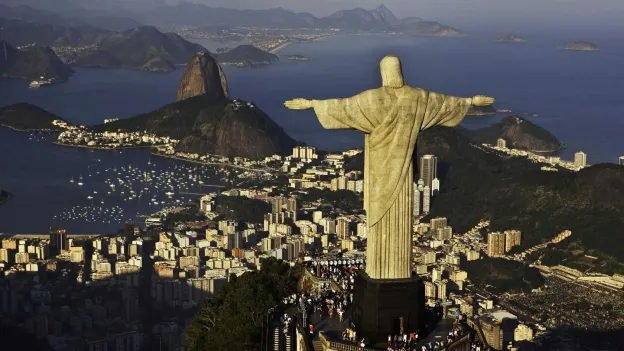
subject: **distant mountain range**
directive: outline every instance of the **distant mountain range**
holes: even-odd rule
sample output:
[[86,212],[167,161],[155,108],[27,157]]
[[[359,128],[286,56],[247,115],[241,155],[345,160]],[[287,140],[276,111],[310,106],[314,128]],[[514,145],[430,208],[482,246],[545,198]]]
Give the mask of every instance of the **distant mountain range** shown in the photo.
[[[65,1],[66,9],[45,7],[36,0],[25,2],[37,7],[37,9],[27,6],[10,7],[5,5],[0,5],[0,17],[7,19],[16,19],[41,24],[61,26],[72,28],[94,28],[121,31],[136,27],[142,24],[146,24],[162,27],[193,26],[197,27],[216,26],[243,27],[256,27],[289,29],[314,28],[336,28],[348,31],[369,30],[384,30],[403,31],[407,34],[418,35],[451,36],[460,36],[461,32],[453,28],[431,21],[425,21],[416,17],[410,17],[400,20],[384,5],[371,10],[360,8],[338,11],[328,16],[319,18],[307,13],[296,13],[280,7],[266,10],[239,10],[220,7],[216,8],[194,3],[183,3],[173,6],[163,4],[138,11],[133,10],[127,6],[122,6],[116,10],[88,9],[77,7],[74,3]],[[42,11],[38,8],[48,8]],[[26,1],[13,1],[23,3]]]
[[134,18],[144,23],[172,26],[187,25],[201,27],[209,25],[223,25],[232,27],[249,26],[272,28],[337,28],[347,30],[405,30],[407,34],[422,35],[460,36],[461,32],[437,22],[425,21],[412,16],[405,21],[400,21],[384,4],[372,10],[357,8],[338,11],[326,17],[318,18],[308,13],[296,13],[280,7],[266,10],[239,10],[224,8],[212,8],[204,5],[188,3],[183,3],[176,6],[162,6],[136,14]]
[[89,52],[76,58],[74,64],[78,66],[113,67],[121,67],[146,71],[171,71],[175,69],[174,64],[183,63],[198,52],[207,50],[200,45],[192,43],[173,33],[163,33],[151,26],[141,26],[124,32],[114,32],[102,37],[98,43],[98,50]]
[[163,33],[151,26],[141,26],[121,32],[105,30],[91,27],[75,28],[64,27],[56,24],[44,24],[15,19],[0,18],[0,28],[3,28],[3,39],[15,46],[27,45],[34,43],[43,46],[64,46],[81,47],[86,49],[71,51],[63,55],[63,59],[68,63],[75,66],[89,67],[124,68],[148,71],[171,71],[175,69],[173,64],[180,64],[186,62],[194,53],[207,50],[200,45],[192,43],[173,33]]
[[141,25],[141,23],[127,16],[120,16],[108,11],[89,10],[80,8],[76,8],[58,13],[58,9],[48,10],[23,5],[12,7],[0,3],[0,17],[7,19],[14,19],[36,23],[83,29],[88,28],[97,28],[116,31],[121,31],[133,28]]

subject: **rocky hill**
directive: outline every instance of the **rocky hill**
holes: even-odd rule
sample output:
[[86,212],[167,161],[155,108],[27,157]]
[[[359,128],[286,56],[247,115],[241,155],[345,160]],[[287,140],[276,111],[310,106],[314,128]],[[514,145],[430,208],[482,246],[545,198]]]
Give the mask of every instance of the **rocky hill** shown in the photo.
[[6,77],[19,78],[33,80],[42,78],[65,81],[73,74],[73,70],[68,66],[61,62],[61,61],[50,47],[33,46],[19,50],[13,47],[5,41],[0,41],[0,77]]
[[228,99],[229,95],[226,77],[220,66],[212,56],[207,53],[201,52],[192,57],[187,63],[178,89],[177,98],[178,101],[183,100],[200,95],[206,95],[212,97],[217,100]]
[[[438,176],[441,182],[441,193],[433,198],[430,217],[443,216],[448,217],[450,225],[459,232],[466,232],[482,219],[490,219],[492,230],[518,229],[522,231],[522,248],[527,248],[549,240],[562,231],[568,229],[573,233],[568,242],[577,243],[587,250],[624,260],[624,254],[619,245],[624,239],[624,167],[612,164],[598,164],[576,173],[567,171],[545,172],[540,170],[540,165],[534,164],[523,158],[501,157],[494,152],[475,146],[463,130],[439,127],[419,134],[416,158],[429,153],[438,156]],[[348,167],[361,167],[363,158],[360,154]]]
[[8,127],[17,130],[25,131],[32,130],[59,130],[61,129],[51,124],[53,120],[63,120],[62,118],[36,106],[26,103],[19,103],[0,108],[0,126]]
[[187,64],[178,92],[178,101],[145,114],[94,127],[95,131],[114,131],[118,130],[139,131],[146,131],[159,135],[181,140],[177,147],[179,151],[203,154],[215,154],[231,157],[238,156],[254,159],[261,159],[267,156],[289,152],[296,143],[270,117],[251,103],[238,100],[229,100],[226,77],[214,59],[206,53],[197,53]]
[[561,150],[561,143],[556,137],[546,130],[520,116],[508,116],[499,123],[472,132],[472,138],[479,143],[486,143],[495,145],[498,139],[501,138],[505,140],[508,148],[526,150],[536,152],[555,152]]
[[252,45],[241,45],[229,51],[221,54],[216,54],[215,57],[220,63],[225,64],[250,65],[269,64],[280,59],[275,55],[260,49]]
[[187,41],[174,33],[163,33],[151,26],[141,26],[127,31],[110,34],[100,39],[97,52],[87,52],[74,61],[74,65],[97,67],[103,63],[105,67],[120,67],[148,71],[170,71],[174,70],[173,64],[185,62],[196,53],[205,50],[202,46]]
[[237,156],[246,157],[252,159],[261,159],[267,156],[288,152],[296,143],[269,116],[253,105],[244,101],[218,100],[206,95],[200,95],[164,106],[154,111],[134,117],[94,127],[96,131],[115,130],[144,131],[181,140],[178,146],[180,151],[204,154],[208,153],[232,157]]

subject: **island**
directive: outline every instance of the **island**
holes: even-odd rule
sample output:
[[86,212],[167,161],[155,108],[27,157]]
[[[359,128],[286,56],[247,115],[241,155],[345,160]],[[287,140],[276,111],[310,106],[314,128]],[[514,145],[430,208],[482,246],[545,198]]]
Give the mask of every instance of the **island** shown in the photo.
[[484,143],[496,145],[499,138],[506,141],[506,147],[516,149],[542,153],[549,153],[556,152],[562,149],[562,143],[552,134],[543,128],[522,117],[516,115],[505,117],[502,121],[491,126],[476,130],[472,132],[472,138],[479,143]]
[[580,51],[598,51],[599,47],[595,44],[590,42],[582,41],[576,41],[568,43],[567,43],[559,47],[563,50]]
[[519,36],[512,35],[508,35],[506,36],[502,36],[495,39],[495,41],[500,42],[506,42],[521,43],[526,42],[528,41],[524,38]]
[[465,37],[464,33],[454,28],[442,24],[436,21],[425,21],[415,17],[409,17],[403,19],[400,24],[396,26],[397,30],[407,35],[422,36],[451,37]]
[[34,105],[27,103],[18,103],[0,108],[0,126],[6,127],[18,131],[60,131],[64,129],[63,126],[67,125],[67,122],[60,117]]
[[280,60],[277,56],[273,54],[258,48],[252,45],[241,45],[224,53],[213,55],[220,64],[227,65],[241,66],[262,65],[270,64],[274,61]]
[[290,60],[303,61],[308,61],[312,60],[308,57],[300,55],[288,55],[287,54],[286,59]]
[[32,45],[16,48],[5,41],[0,41],[0,77],[25,79],[33,81],[30,87],[37,87],[50,85],[57,82],[65,81],[73,74],[73,70],[68,66],[64,64],[50,47],[44,46]]

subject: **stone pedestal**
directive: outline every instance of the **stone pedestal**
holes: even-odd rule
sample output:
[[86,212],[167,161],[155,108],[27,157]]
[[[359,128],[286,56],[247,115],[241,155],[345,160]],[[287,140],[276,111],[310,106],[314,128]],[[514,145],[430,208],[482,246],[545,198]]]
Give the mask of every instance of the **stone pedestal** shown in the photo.
[[379,280],[370,278],[365,272],[361,271],[356,278],[354,290],[354,301],[352,319],[358,336],[362,336],[374,342],[382,342],[387,340],[388,335],[399,335],[402,324],[405,333],[418,332],[423,332],[425,323],[425,306],[424,283],[420,278],[400,279],[387,279]]

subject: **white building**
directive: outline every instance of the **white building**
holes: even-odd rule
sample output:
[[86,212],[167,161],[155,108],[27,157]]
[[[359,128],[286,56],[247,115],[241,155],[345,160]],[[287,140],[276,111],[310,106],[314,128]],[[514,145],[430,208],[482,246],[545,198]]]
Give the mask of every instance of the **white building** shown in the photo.
[[574,161],[574,165],[577,167],[583,168],[587,166],[587,154],[581,151],[576,153],[575,152]]

